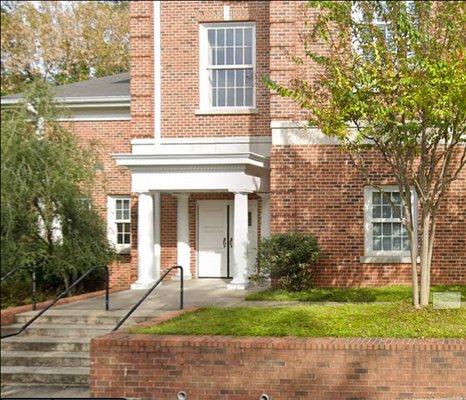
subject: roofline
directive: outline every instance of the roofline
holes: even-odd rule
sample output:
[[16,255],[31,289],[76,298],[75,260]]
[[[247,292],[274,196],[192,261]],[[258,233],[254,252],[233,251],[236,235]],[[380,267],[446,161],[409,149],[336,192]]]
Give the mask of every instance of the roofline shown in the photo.
[[[118,104],[124,106],[129,106],[130,100],[130,96],[94,96],[90,97],[58,97],[54,98],[55,102],[66,104],[78,104],[82,105],[89,104],[89,105],[106,103],[109,104]],[[20,103],[24,98],[16,98],[14,99],[1,99],[1,105],[14,105]]]

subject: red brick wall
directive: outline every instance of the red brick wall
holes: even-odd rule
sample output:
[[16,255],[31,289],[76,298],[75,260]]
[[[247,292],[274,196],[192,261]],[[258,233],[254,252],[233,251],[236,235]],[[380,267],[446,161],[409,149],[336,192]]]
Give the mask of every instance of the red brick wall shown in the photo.
[[[271,202],[272,224],[271,229],[273,233],[292,231],[309,232],[315,234],[323,251],[322,259],[314,270],[314,281],[318,286],[360,286],[410,282],[410,264],[360,264],[359,257],[364,255],[364,191],[365,180],[359,175],[347,156],[337,146],[327,145],[307,145],[305,146],[273,146],[271,158]],[[466,284],[466,195],[466,169],[449,191],[439,213],[438,223],[432,268],[432,283]],[[382,161],[373,154],[373,180],[379,184],[396,184],[388,172],[382,166]]]
[[131,47],[130,51],[131,99],[131,135],[135,138],[154,138],[154,124],[153,113],[154,109],[153,96],[154,87],[153,76],[153,68],[154,64],[153,53],[153,5],[151,1],[132,1],[130,4],[130,41]]
[[[246,2],[226,1],[205,2],[197,1],[182,1],[161,2],[162,92],[162,137],[270,135],[269,92],[260,81],[261,77],[269,73],[269,2],[251,1]],[[199,24],[205,22],[223,22],[223,5],[230,5],[232,21],[256,21],[256,102],[259,113],[251,115],[195,115],[195,110],[199,108]],[[150,138],[154,136],[153,123],[153,24],[152,19],[153,11],[152,2],[131,2],[131,83],[132,123],[133,137],[146,137]]]
[[225,399],[234,400],[258,399],[265,392],[272,400],[306,399],[321,400],[390,399],[459,398],[464,395],[464,365],[466,361],[466,345],[464,340],[369,339],[343,339],[259,338],[132,335],[116,333],[91,341],[91,395],[97,397],[119,397],[167,400],[175,399],[178,391],[185,391],[189,400]]
[[[131,138],[130,121],[76,121],[66,125],[78,136],[79,142],[87,146],[92,146],[98,154],[98,165],[96,165],[96,177],[93,190],[93,201],[106,224],[107,220],[107,196],[112,195],[131,195],[130,180],[130,173],[126,168],[118,167],[111,155],[114,153],[129,153],[131,150],[130,142]],[[110,283],[113,288],[126,288],[132,282],[136,272],[136,267],[130,255],[122,255],[110,267],[111,272]],[[134,203],[133,205],[133,221],[137,220],[134,213]]]
[[[294,78],[305,79],[311,83],[319,71],[316,63],[305,57],[304,35],[310,31],[305,22],[315,20],[316,12],[307,6],[307,1],[271,1],[270,7],[270,79],[287,87]],[[270,108],[271,120],[305,120],[307,113],[301,109],[296,102],[288,98],[284,98],[275,93],[270,93]],[[308,49],[319,54],[324,54],[329,49],[323,43],[314,40],[307,43]],[[296,56],[302,60],[302,64],[298,65],[295,61]]]

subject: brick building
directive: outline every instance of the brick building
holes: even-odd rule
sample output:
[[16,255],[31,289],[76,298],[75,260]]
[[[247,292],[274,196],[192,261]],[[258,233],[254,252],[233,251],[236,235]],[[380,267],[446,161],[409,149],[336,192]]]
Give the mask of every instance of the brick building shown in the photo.
[[[376,285],[410,282],[410,257],[402,227],[388,205],[368,187],[335,142],[315,130],[302,127],[307,116],[289,100],[270,93],[260,81],[264,75],[284,84],[295,76],[305,74],[311,80],[317,69],[311,63],[297,68],[291,57],[303,53],[300,37],[305,18],[312,18],[301,2],[228,1],[152,2],[131,2],[131,73],[57,87],[57,97],[71,109],[69,123],[82,140],[100,143],[101,160],[94,200],[108,221],[108,237],[122,256],[112,267],[113,286],[147,288],[167,268],[176,264],[183,265],[186,278],[232,278],[226,282],[232,288],[244,288],[254,267],[258,241],[271,233],[297,231],[314,233],[324,253],[314,272],[316,285],[324,286]],[[432,274],[433,283],[466,283],[466,170],[452,186],[443,205],[438,224]],[[379,158],[373,154],[374,176],[380,185],[397,197],[394,181]],[[2,105],[18,101],[16,96],[2,97]],[[317,50],[326,51],[317,42]]]

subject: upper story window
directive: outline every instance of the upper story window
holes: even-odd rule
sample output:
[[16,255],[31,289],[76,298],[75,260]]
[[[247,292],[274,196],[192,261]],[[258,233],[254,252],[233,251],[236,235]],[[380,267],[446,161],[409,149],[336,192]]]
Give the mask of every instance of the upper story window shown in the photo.
[[[366,187],[365,192],[365,252],[367,256],[384,256],[388,255],[405,256],[410,256],[410,244],[407,230],[401,221],[404,216],[401,198],[398,188],[394,186],[382,187],[382,191],[371,187]],[[412,195],[413,210],[413,214],[416,220],[415,194]]]
[[255,67],[255,23],[215,23],[213,24],[201,24],[200,29],[200,106],[201,110],[246,109],[255,107],[255,89],[254,85]]

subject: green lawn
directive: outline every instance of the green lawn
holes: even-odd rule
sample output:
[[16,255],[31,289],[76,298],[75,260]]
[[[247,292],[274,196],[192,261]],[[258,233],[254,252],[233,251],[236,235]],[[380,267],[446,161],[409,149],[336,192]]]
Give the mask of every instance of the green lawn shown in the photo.
[[149,327],[131,329],[133,333],[191,335],[273,336],[324,337],[375,337],[420,338],[426,337],[441,338],[466,338],[466,311],[464,307],[460,309],[435,310],[430,307],[422,310],[415,310],[406,302],[396,302],[394,303],[362,304],[347,304],[338,306],[322,305],[305,305],[275,308],[249,307],[227,308],[206,308],[185,314],[161,324]]
[[[296,292],[290,292],[285,290],[275,289],[269,289],[251,294],[247,296],[246,300],[257,301],[294,301],[317,302],[325,301],[334,302],[391,302],[411,299],[411,287],[404,285],[392,285],[390,286],[367,288],[315,288],[304,291]],[[437,285],[432,287],[432,292],[452,291],[454,292],[458,291],[462,293],[462,299],[466,301],[466,286],[462,285]]]

